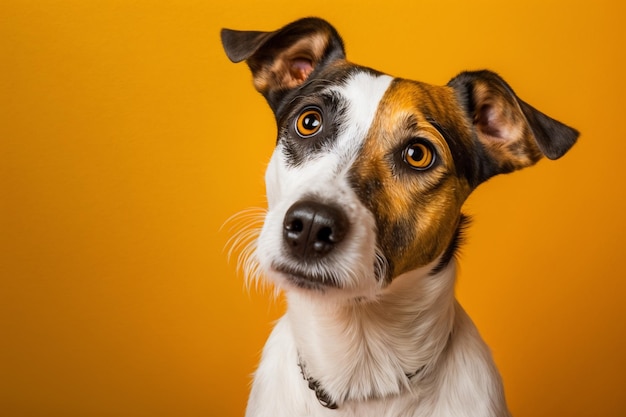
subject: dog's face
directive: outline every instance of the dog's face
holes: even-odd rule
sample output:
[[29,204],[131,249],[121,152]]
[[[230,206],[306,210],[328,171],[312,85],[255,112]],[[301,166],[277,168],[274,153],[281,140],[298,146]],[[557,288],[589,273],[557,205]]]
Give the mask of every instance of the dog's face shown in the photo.
[[247,32],[223,31],[222,37],[226,51],[233,61],[247,60],[253,73],[256,87],[267,99],[276,116],[278,131],[276,147],[266,173],[268,211],[257,243],[256,258],[264,272],[281,287],[316,294],[339,294],[341,298],[373,297],[400,275],[415,270],[436,271],[451,259],[462,223],[461,206],[476,185],[495,175],[532,165],[544,155],[554,159],[564,154],[576,140],[577,132],[539,112],[517,98],[505,82],[491,72],[462,73],[444,87],[396,78],[345,61],[342,41],[331,26],[319,19],[303,19],[274,32]]
[[[454,100],[452,89],[398,80],[357,67],[342,65],[328,70],[317,79],[312,80],[278,117],[279,132],[277,144],[268,169],[266,179],[269,210],[258,244],[258,256],[266,271],[278,271],[273,276],[299,286],[318,289],[341,288],[344,293],[370,294],[404,272],[433,263],[446,249],[458,227],[461,205],[472,188],[462,169],[457,169],[450,146],[461,154],[468,154],[472,137],[454,127],[466,125],[463,113],[445,111]],[[329,215],[342,218],[344,234],[324,256],[317,256],[314,249],[302,255],[285,238],[284,228],[289,226],[287,215],[293,205],[305,201],[316,202],[342,212]],[[452,145],[445,141],[444,132],[451,135]],[[311,119],[312,129],[307,130],[307,118]]]

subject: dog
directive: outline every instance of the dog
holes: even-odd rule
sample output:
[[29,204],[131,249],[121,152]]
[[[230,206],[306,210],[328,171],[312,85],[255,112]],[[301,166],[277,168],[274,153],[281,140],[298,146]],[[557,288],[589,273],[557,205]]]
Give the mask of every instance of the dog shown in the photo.
[[276,146],[266,171],[267,209],[259,234],[240,255],[252,280],[262,275],[286,295],[287,311],[275,326],[265,346],[252,385],[246,413],[247,417],[342,416],[367,417],[430,416],[478,417],[509,416],[501,380],[489,350],[455,297],[456,255],[469,219],[461,212],[464,201],[475,188],[493,176],[531,166],[544,157],[554,160],[564,155],[577,140],[579,132],[543,114],[520,99],[500,76],[487,70],[462,72],[442,87],[395,77],[346,61],[344,43],[335,28],[320,18],[303,18],[273,32],[222,30],[221,40],[230,61],[248,63],[255,87],[265,98],[275,116],[278,130]]

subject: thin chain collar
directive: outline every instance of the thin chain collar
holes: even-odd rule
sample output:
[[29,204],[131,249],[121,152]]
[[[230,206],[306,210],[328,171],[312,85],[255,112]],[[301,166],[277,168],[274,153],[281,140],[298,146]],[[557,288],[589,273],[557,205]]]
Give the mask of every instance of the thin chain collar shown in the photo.
[[[305,381],[307,381],[309,389],[314,391],[318,400],[323,407],[330,409],[337,409],[338,405],[332,400],[329,395],[321,386],[320,382],[318,381],[307,373],[305,364],[298,355],[298,365],[300,369],[302,375]],[[420,374],[424,367],[424,365],[412,373],[405,373],[405,376],[410,380]]]

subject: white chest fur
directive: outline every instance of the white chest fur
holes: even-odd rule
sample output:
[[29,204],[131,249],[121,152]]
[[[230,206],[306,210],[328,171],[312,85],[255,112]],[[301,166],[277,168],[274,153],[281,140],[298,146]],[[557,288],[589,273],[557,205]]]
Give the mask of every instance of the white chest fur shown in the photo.
[[[247,417],[342,416],[366,417],[431,416],[507,416],[500,379],[488,351],[470,320],[453,298],[454,263],[439,274],[430,276],[415,271],[395,281],[377,303],[355,304],[349,307],[313,302],[302,296],[291,296],[287,313],[277,324],[265,347],[261,363],[256,373],[247,411]],[[305,360],[307,369],[338,404],[338,409],[331,410],[322,406],[304,379],[297,363]],[[404,374],[422,368],[418,377],[410,379]]]

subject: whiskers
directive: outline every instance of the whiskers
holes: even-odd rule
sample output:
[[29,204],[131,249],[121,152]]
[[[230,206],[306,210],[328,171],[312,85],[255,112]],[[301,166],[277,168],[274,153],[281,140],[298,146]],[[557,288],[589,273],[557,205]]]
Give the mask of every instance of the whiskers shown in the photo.
[[233,215],[224,222],[222,229],[227,228],[227,232],[232,234],[225,244],[225,248],[229,262],[236,257],[236,261],[237,271],[244,274],[247,290],[254,284],[257,290],[260,282],[264,281],[260,279],[262,271],[256,255],[257,241],[261,231],[266,213],[265,209],[258,207],[248,208]]
[[381,249],[377,247],[375,253],[375,258],[374,271],[377,281],[382,282],[386,282],[389,268],[389,264]]

